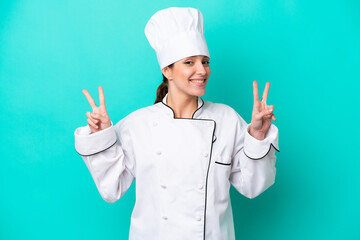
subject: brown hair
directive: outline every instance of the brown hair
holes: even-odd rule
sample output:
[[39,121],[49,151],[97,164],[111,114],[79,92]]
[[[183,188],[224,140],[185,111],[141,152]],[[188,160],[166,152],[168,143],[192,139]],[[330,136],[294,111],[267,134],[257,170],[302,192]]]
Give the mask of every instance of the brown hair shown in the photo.
[[[163,82],[161,83],[157,89],[156,94],[156,99],[154,104],[155,104],[162,101],[162,100],[168,92],[168,84],[169,82],[167,78],[162,74],[163,78]],[[172,68],[174,64],[173,63],[169,65],[167,66],[171,68]]]

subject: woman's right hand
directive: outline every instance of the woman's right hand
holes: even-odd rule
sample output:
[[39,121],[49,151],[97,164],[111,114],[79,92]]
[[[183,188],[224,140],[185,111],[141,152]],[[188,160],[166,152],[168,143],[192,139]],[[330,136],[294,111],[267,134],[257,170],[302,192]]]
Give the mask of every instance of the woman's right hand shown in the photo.
[[98,87],[99,91],[100,106],[98,107],[97,107],[93,99],[90,95],[88,91],[84,88],[82,91],[86,97],[91,106],[93,111],[92,113],[88,112],[86,114],[87,118],[88,117],[87,121],[92,133],[98,132],[107,128],[111,126],[111,122],[106,109],[105,104],[105,100],[103,88],[100,86]]

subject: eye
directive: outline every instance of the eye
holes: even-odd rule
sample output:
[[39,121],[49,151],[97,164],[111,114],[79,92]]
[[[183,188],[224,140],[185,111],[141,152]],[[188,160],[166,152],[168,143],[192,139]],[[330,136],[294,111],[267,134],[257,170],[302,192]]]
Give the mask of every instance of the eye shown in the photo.
[[[185,64],[191,64],[194,62],[192,61],[186,61]],[[210,64],[210,62],[208,61],[204,61],[201,63],[206,64]]]

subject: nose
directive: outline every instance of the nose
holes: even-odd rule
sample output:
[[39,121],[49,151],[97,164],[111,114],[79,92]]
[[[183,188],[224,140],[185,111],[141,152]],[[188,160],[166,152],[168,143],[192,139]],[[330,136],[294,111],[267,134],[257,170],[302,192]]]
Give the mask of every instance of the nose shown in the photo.
[[206,70],[202,63],[202,61],[201,61],[197,63],[196,72],[199,74],[204,75],[206,74]]

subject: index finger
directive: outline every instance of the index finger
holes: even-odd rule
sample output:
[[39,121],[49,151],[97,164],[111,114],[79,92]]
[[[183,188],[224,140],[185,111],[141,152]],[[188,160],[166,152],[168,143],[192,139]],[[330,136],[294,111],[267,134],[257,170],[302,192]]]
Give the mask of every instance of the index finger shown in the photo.
[[93,109],[97,108],[97,107],[93,99],[90,95],[88,91],[85,89],[82,90],[83,93],[86,97],[89,103]]
[[253,82],[253,88],[254,102],[258,102],[259,100],[258,87],[257,82],[255,79]]

